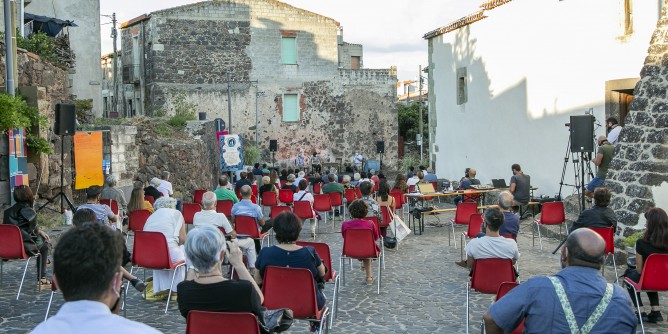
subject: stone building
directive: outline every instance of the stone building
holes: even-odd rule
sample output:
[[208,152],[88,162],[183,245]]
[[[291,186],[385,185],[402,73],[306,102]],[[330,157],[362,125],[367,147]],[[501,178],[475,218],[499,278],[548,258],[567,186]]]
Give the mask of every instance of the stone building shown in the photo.
[[[489,183],[492,178],[511,178],[511,164],[519,163],[538,189],[534,194],[554,196],[558,191],[570,130],[563,125],[570,122],[570,116],[583,115],[591,110],[597,121],[595,136],[605,134],[605,118],[615,115],[623,125],[628,119],[627,115],[633,93],[663,1],[598,0],[584,1],[522,0],[481,1],[480,11],[424,34],[428,47],[430,131],[434,140],[430,150],[434,158],[438,176],[459,180],[466,167],[475,167],[482,182]],[[571,160],[567,166],[565,184],[575,184]],[[561,196],[571,195],[575,189],[566,185]]]
[[[290,164],[300,150],[309,156],[316,150],[327,161],[350,160],[357,150],[369,159],[377,158],[376,141],[385,141],[384,163],[393,167],[396,163],[397,134],[396,91],[396,69],[363,69],[363,46],[344,42],[342,26],[335,20],[273,0],[227,0],[202,2],[158,11],[138,17],[122,24],[121,33],[124,108],[132,115],[146,115],[173,114],[178,103],[195,104],[197,112],[207,112],[207,119],[223,118],[232,131],[254,142],[257,131],[258,146],[268,151],[269,140],[278,140],[277,163]],[[228,116],[228,86],[231,99],[231,120]]]

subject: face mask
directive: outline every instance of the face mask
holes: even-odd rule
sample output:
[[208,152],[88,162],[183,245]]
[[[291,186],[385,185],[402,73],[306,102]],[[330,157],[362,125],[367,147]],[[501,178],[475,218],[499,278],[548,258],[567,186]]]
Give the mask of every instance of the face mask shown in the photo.
[[120,301],[120,296],[118,296],[114,304],[110,307],[110,311],[113,313],[115,312],[113,311],[117,308]]

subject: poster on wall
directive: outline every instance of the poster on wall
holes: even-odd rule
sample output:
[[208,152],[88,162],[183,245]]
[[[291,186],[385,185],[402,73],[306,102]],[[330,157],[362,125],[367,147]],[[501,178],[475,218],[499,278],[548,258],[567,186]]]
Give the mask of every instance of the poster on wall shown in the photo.
[[13,194],[15,186],[25,185],[29,185],[26,140],[26,133],[25,129],[20,128],[8,129],[9,147],[9,164],[10,186],[10,191],[11,205],[15,204]]
[[76,177],[75,178],[75,190],[84,189],[94,185],[100,186],[103,185],[104,177],[102,168],[103,164],[103,147],[102,132],[77,132],[74,136],[74,156]]
[[237,135],[224,135],[219,137],[220,157],[220,161],[221,171],[235,171],[243,169],[243,158],[242,145],[241,138]]

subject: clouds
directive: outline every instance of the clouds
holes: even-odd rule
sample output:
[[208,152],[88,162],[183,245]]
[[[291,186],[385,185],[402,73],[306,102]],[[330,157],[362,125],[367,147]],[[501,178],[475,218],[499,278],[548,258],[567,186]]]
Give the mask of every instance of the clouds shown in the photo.
[[[421,38],[427,32],[476,11],[482,0],[416,0],[412,1],[396,0],[283,0],[285,3],[335,19],[343,26],[345,41],[364,45],[364,66],[368,68],[388,68],[394,65],[398,66],[400,80],[416,78],[418,65],[427,66],[427,41]],[[124,22],[140,15],[167,8],[179,6],[198,1],[180,0],[101,0],[101,14],[110,14],[115,11],[120,22]],[[112,52],[112,42],[109,36],[110,26],[105,24],[102,28],[102,53]],[[103,18],[103,23],[109,20]]]

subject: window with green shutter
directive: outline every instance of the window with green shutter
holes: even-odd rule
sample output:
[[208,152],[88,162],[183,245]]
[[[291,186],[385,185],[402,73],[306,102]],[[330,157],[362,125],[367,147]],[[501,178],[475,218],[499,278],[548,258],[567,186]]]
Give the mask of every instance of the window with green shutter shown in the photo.
[[283,122],[295,122],[299,121],[299,94],[283,94]]
[[297,64],[297,58],[296,37],[282,37],[281,41],[282,43],[281,47],[282,55],[282,64]]

